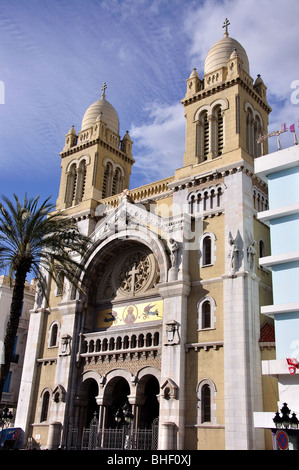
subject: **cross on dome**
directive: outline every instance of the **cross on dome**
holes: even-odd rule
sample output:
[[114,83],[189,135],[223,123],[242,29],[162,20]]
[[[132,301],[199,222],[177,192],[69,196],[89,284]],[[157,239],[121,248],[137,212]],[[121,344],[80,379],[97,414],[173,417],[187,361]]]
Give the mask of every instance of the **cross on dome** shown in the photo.
[[225,31],[224,36],[227,37],[228,37],[229,33],[228,32],[228,27],[230,24],[229,20],[226,18],[222,27],[223,28],[225,28]]
[[105,92],[107,88],[107,84],[104,82],[101,89],[102,89],[102,93],[101,97],[104,98],[105,98]]

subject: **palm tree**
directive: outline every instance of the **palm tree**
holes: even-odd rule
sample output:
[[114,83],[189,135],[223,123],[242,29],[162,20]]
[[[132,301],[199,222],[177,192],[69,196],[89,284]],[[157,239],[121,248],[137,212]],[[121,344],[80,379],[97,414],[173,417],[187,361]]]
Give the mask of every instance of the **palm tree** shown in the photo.
[[4,364],[0,364],[0,401],[2,396],[4,383],[8,375],[22,306],[26,276],[31,272],[36,279],[39,287],[47,299],[47,287],[46,280],[48,276],[55,281],[60,289],[62,277],[79,287],[78,276],[80,265],[75,259],[76,255],[83,255],[86,250],[88,239],[80,233],[74,221],[62,215],[60,211],[55,211],[55,206],[49,203],[50,198],[39,204],[39,196],[33,199],[28,199],[26,194],[22,204],[15,194],[13,201],[3,196],[0,205],[0,266],[8,269],[11,282],[13,288],[9,319],[4,340]]

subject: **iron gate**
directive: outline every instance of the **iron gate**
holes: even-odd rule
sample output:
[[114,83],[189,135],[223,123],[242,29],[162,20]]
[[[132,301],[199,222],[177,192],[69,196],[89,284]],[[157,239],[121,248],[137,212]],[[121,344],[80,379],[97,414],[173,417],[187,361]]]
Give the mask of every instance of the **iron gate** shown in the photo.
[[70,425],[68,430],[67,443],[67,449],[70,450],[149,450],[157,450],[158,446],[158,418],[155,419],[150,429],[133,429],[128,426],[123,426],[120,428],[99,429],[99,422],[95,416],[91,422],[89,428],[83,428],[81,440],[80,440],[78,429],[74,428]]

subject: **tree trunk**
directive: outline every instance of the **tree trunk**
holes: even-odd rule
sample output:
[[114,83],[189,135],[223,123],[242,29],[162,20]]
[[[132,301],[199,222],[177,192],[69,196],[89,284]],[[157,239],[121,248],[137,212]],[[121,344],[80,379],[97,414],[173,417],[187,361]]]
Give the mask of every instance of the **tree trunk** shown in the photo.
[[0,403],[2,397],[3,389],[5,381],[9,373],[12,356],[14,348],[15,340],[17,333],[21,313],[24,294],[25,282],[28,270],[20,268],[21,269],[17,270],[13,289],[12,300],[10,310],[10,314],[9,319],[7,325],[6,332],[4,340],[5,362],[4,364],[1,364],[0,371]]

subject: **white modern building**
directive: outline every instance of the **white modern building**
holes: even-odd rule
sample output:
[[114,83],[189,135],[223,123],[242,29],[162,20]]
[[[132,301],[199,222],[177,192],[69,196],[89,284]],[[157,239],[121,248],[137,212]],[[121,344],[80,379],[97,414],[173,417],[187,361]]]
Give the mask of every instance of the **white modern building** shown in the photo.
[[[33,308],[36,288],[33,280],[31,284],[26,282],[24,293],[23,305],[20,317],[18,332],[15,341],[14,351],[10,368],[10,371],[6,380],[2,396],[2,400],[0,406],[0,410],[6,404],[12,412],[14,417],[17,405],[19,393],[27,336],[29,320],[29,311]],[[0,361],[4,360],[4,336],[5,338],[6,327],[9,317],[12,298],[12,288],[8,277],[2,274],[0,277]]]
[[[261,313],[274,319],[276,347],[276,360],[263,361],[262,366],[263,375],[277,377],[279,390],[278,411],[287,403],[291,417],[293,413],[299,414],[299,149],[298,144],[294,146],[259,158],[255,160],[255,174],[268,184],[269,198],[269,209],[258,214],[258,219],[270,226],[271,246],[271,256],[267,256],[260,259],[260,263],[263,267],[272,271],[273,283],[273,305],[261,307]],[[273,421],[273,413],[255,413],[255,423],[257,427],[270,428],[275,428]],[[298,449],[298,442],[297,433],[290,437],[289,448]],[[275,438],[274,448],[277,444]]]

